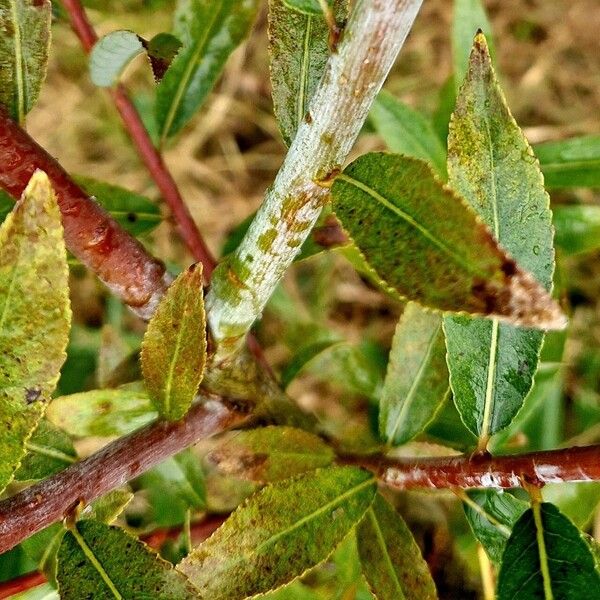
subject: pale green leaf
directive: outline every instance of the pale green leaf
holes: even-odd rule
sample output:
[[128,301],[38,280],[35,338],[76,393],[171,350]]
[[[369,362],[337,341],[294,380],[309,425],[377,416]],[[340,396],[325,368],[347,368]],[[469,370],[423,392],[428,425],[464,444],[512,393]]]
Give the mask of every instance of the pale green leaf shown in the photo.
[[205,542],[192,551],[179,567],[199,589],[202,595],[213,600],[236,600],[284,585],[327,558],[335,548],[362,517],[372,502],[376,491],[376,483],[371,474],[353,467],[334,467],[319,470],[268,486],[251,497]]
[[[467,79],[461,89],[450,125],[448,170],[450,185],[463,195],[490,228],[496,238],[522,268],[527,269],[546,290],[551,290],[554,267],[553,232],[548,196],[544,189],[542,176],[530,146],[510,113],[494,73],[484,36],[479,33],[474,42]],[[460,317],[446,319],[444,325],[446,335],[451,385],[457,407],[466,426],[485,444],[491,435],[507,426],[515,416],[532,386],[543,341],[543,332],[518,328],[495,320],[470,319]]]
[[99,40],[92,49],[89,60],[90,76],[93,83],[100,87],[111,87],[117,84],[126,67],[138,56],[144,53],[144,47],[142,38],[132,31],[124,30],[117,30],[106,35]]
[[530,600],[534,599],[555,600],[596,600],[600,589],[600,574],[595,559],[582,533],[552,504],[535,504],[522,515],[514,526],[512,534],[507,542],[498,579],[497,600]]
[[511,534],[514,525],[519,518],[528,508],[528,504],[516,498],[509,493],[502,490],[484,489],[468,491],[463,504],[465,515],[474,534],[494,563],[500,564],[507,541]]
[[424,430],[434,417],[447,395],[449,386],[446,362],[446,351],[441,319],[437,314],[426,312],[413,303],[409,302],[396,328],[390,353],[388,368],[380,400],[379,430],[381,435],[389,444],[400,445],[409,441]]
[[58,593],[50,584],[46,583],[44,584],[16,594],[11,596],[11,600],[60,600]]
[[13,119],[23,124],[26,116],[37,100],[46,73],[50,40],[51,4],[49,0],[0,0],[0,29],[3,33],[0,37],[0,101],[8,110]]
[[386,91],[382,91],[375,100],[369,114],[369,118],[376,131],[383,139],[389,150],[398,153],[428,161],[441,179],[446,179],[446,151],[438,137],[430,121],[420,112],[411,108]]
[[85,508],[80,515],[80,519],[84,519],[100,521],[104,523],[110,524],[117,519],[133,498],[133,493],[128,489],[114,489],[96,500]]
[[204,101],[216,82],[229,56],[246,36],[250,29],[258,8],[258,0],[189,0],[183,3],[184,11],[189,13],[185,19],[179,12],[179,25],[188,29],[177,33],[183,42],[183,46],[164,76],[157,89],[156,106],[156,115],[160,136],[162,140],[177,133],[191,118]]
[[60,212],[48,178],[43,172],[37,171],[32,177],[21,199],[0,227],[0,457],[0,489],[5,488],[25,453],[25,444],[35,429],[44,411],[46,403],[57,383],[61,367],[65,359],[71,318],[68,283],[68,271]]
[[600,248],[600,205],[558,205],[553,210],[553,220],[556,232],[555,244],[567,255],[571,255],[594,251]]
[[92,598],[96,600],[134,599],[139,600],[148,599],[189,600],[198,598],[197,592],[185,577],[141,542],[118,528],[91,520],[83,520],[74,525],[73,529],[66,532],[62,540],[58,554],[57,578],[61,600],[80,600],[84,598]]
[[437,598],[435,586],[427,565],[410,531],[399,514],[395,511],[381,495],[377,495],[373,504],[368,510],[357,530],[357,543],[364,574],[371,589],[378,600],[397,600],[406,599],[433,600]]
[[454,71],[454,80],[457,91],[467,73],[472,42],[473,38],[480,29],[489,40],[492,56],[494,55],[493,45],[491,41],[493,37],[490,23],[481,0],[454,0],[454,6],[452,26],[452,47]]
[[583,136],[565,140],[543,143],[535,145],[535,152],[540,162],[546,186],[550,188],[593,187],[600,188],[600,136]]
[[[284,141],[289,146],[295,136],[297,128],[307,115],[310,100],[323,74],[330,52],[328,43],[329,31],[317,0],[269,0],[269,44],[272,90],[274,109]],[[348,12],[348,0],[337,0],[334,4],[334,14],[339,23],[345,20]]]
[[134,390],[122,389],[104,389],[85,392],[56,398],[49,404],[46,415],[49,421],[72,436],[77,437],[97,436],[105,437],[126,435],[156,419],[158,415],[146,393]]
[[195,264],[182,273],[169,288],[149,323],[142,343],[141,362],[145,385],[151,400],[161,416],[169,420],[177,420],[182,418],[190,407],[202,380],[207,353],[206,328],[202,282],[202,264]]
[[369,153],[355,160],[336,178],[331,191],[333,206],[339,219],[378,276],[383,279],[400,294],[425,306],[445,312],[462,312],[499,317],[506,321],[534,327],[564,328],[564,317],[548,293],[528,272],[524,271],[502,249],[466,202],[436,179],[427,164],[415,159],[387,153]]
[[69,436],[46,420],[42,419],[30,439],[26,442],[25,447],[27,452],[23,458],[20,466],[15,475],[15,479],[22,481],[42,479],[51,475],[63,469],[77,461],[77,455]]
[[554,504],[567,518],[571,519],[576,526],[580,528],[587,528],[594,516],[600,504],[600,482],[592,481],[587,482],[563,482],[544,485],[542,492],[545,501]]
[[318,437],[302,430],[284,426],[270,426],[262,428],[237,432],[220,444],[209,454],[209,458],[223,473],[261,482],[272,482],[330,465],[334,459],[334,451]]

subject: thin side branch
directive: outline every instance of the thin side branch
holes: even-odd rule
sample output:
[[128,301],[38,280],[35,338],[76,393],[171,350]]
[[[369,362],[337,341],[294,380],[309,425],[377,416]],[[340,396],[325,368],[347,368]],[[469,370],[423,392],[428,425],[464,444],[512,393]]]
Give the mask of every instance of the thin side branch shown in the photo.
[[[188,209],[170,172],[166,166],[161,155],[154,145],[143,123],[124,86],[120,85],[110,92],[124,125],[141,158],[167,204],[170,208],[181,237],[195,260],[203,263],[203,272],[208,281],[216,263]],[[63,0],[63,4],[69,15],[72,27],[79,39],[84,50],[89,53],[98,39],[97,35],[88,18],[84,8],[79,0]]]
[[162,461],[202,439],[235,427],[246,425],[252,420],[249,415],[241,412],[221,401],[210,399],[201,404],[195,404],[183,420],[175,423],[157,421],[129,435],[119,439],[87,458],[5,500],[0,503],[0,554],[9,550],[22,541],[47,526],[63,518],[82,501],[88,503],[140,475]]
[[216,269],[207,301],[210,328],[218,349],[219,358],[224,359],[236,352],[254,321],[260,316],[268,300],[314,225],[327,197],[326,183],[344,163],[363,125],[371,106],[399,52],[421,5],[422,0],[358,0],[337,48],[330,58],[321,82],[310,104],[309,112],[300,127],[274,183],[243,241],[234,254]]
[[521,487],[524,483],[539,486],[549,483],[600,481],[600,445],[593,445],[510,456],[475,455],[470,457],[395,459],[386,458],[378,459],[351,459],[347,461],[364,467],[374,472],[382,483],[396,489],[428,488],[432,489],[471,488],[506,488]]

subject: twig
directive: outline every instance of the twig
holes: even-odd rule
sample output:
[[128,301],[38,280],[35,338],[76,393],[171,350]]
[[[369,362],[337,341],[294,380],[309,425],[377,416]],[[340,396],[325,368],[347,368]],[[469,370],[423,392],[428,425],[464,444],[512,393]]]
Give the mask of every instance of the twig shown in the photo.
[[81,501],[88,503],[115,488],[140,475],[162,461],[202,439],[231,428],[249,424],[252,418],[221,401],[210,399],[203,403],[194,405],[183,420],[175,423],[157,421],[108,445],[91,456],[1,502],[0,507],[0,555],[43,528],[62,518]]
[[261,314],[268,300],[314,225],[327,198],[326,182],[342,166],[362,127],[371,106],[407,36],[421,4],[421,0],[357,0],[336,52],[331,55],[323,77],[313,97],[306,119],[301,123],[284,163],[240,246],[215,272],[207,299],[211,332],[217,345],[217,357],[225,360],[239,350],[250,327]]
[[550,483],[600,481],[600,444],[592,446],[569,448],[512,456],[475,455],[471,457],[423,458],[400,459],[382,458],[345,458],[344,462],[362,466],[374,472],[382,483],[396,489],[427,488],[431,489],[474,488],[502,488],[521,487],[525,484],[539,486]]
[[[203,272],[208,281],[216,263],[188,209],[170,172],[166,166],[161,155],[154,145],[143,123],[124,86],[119,85],[111,91],[111,95],[124,124],[143,162],[171,210],[181,236],[195,260],[203,264]],[[88,19],[80,0],[63,0],[63,4],[70,17],[72,27],[79,39],[84,50],[89,53],[98,39],[96,33]]]

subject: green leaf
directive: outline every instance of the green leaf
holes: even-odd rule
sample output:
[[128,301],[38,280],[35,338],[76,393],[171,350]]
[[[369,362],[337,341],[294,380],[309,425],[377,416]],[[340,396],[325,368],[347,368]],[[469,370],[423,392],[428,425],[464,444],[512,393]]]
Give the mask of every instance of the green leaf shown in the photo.
[[0,101],[8,110],[12,118],[20,123],[24,123],[26,115],[37,101],[46,73],[50,41],[51,3],[47,0],[0,0],[0,27],[3,33],[0,37]]
[[532,327],[563,328],[564,320],[559,308],[543,287],[513,261],[499,245],[466,202],[436,179],[427,164],[416,159],[385,153],[369,153],[354,161],[336,178],[331,191],[333,206],[338,217],[372,268],[401,295],[427,307],[446,312],[464,312],[493,316]]
[[76,181],[84,191],[95,198],[115,219],[125,230],[135,236],[140,236],[149,232],[158,226],[162,220],[159,206],[146,197],[117,186],[86,177],[80,176],[75,176]]
[[159,599],[178,600],[197,599],[198,595],[191,584],[178,572],[141,542],[118,528],[90,520],[77,522],[64,536],[58,554],[57,578],[61,600],[79,600],[83,598],[106,599]]
[[283,479],[329,465],[334,461],[334,451],[318,437],[302,430],[284,426],[269,426],[263,428],[237,432],[227,439],[209,454],[209,459],[222,471],[230,475],[267,483]]
[[509,493],[501,490],[487,489],[485,490],[472,490],[466,493],[463,505],[465,515],[474,534],[483,547],[490,558],[495,564],[500,564],[506,543],[510,536],[514,525],[521,516],[528,508],[528,504],[518,499]]
[[[330,52],[328,43],[329,31],[321,10],[318,0],[269,0],[269,46],[272,90],[274,109],[284,141],[289,146],[295,136],[296,130],[307,114],[310,101],[323,74]],[[335,0],[334,5],[334,14],[338,22],[344,21],[348,12],[348,0]]]
[[141,362],[145,385],[151,400],[161,416],[169,420],[179,420],[186,414],[197,392],[203,376],[207,353],[206,326],[202,282],[202,264],[195,264],[180,274],[167,291],[149,323],[142,343]]
[[[551,290],[554,267],[553,232],[549,200],[537,162],[527,141],[511,115],[495,76],[484,36],[479,33],[475,39],[467,78],[460,92],[450,126],[448,171],[450,185],[460,192],[491,229],[494,235],[521,267],[532,273],[546,290]],[[446,318],[444,325],[446,335],[451,385],[457,407],[466,426],[480,438],[480,447],[484,446],[491,435],[508,426],[519,410],[532,386],[543,341],[543,331],[521,329],[495,320],[457,318]]]
[[213,600],[233,600],[267,591],[283,585],[327,558],[335,548],[362,517],[372,502],[376,491],[376,484],[371,474],[353,467],[335,467],[320,470],[268,486],[249,498],[209,539],[192,551],[179,567],[199,589],[202,595]]
[[126,67],[138,56],[144,53],[144,47],[142,38],[132,31],[124,30],[116,30],[102,37],[94,46],[91,52],[89,60],[90,77],[93,83],[100,87],[111,87],[117,84]]
[[83,437],[94,436],[105,437],[126,435],[156,419],[158,415],[146,393],[141,391],[124,389],[104,389],[85,392],[56,398],[49,404],[46,415],[49,421],[72,436],[77,437]]
[[175,134],[187,123],[206,98],[218,79],[228,57],[249,32],[258,8],[258,0],[189,0],[182,4],[181,12],[188,13],[185,19],[180,15],[180,21],[187,29],[179,33],[184,45],[165,74],[157,89],[156,106],[156,116],[162,141]]
[[330,339],[316,342],[300,349],[290,360],[281,373],[281,385],[285,390],[290,384],[309,363],[321,354],[336,344],[342,343],[340,340]]
[[60,600],[58,593],[50,584],[46,583],[41,585],[11,596],[11,600]]
[[563,482],[545,485],[542,492],[545,501],[554,504],[567,518],[571,519],[576,526],[580,528],[587,528],[595,514],[600,502],[600,482],[591,481],[589,482]]
[[535,152],[540,162],[546,185],[549,188],[589,187],[600,187],[600,136],[583,136],[565,140],[543,143],[535,145]]
[[410,531],[400,516],[381,495],[377,495],[373,504],[368,510],[357,530],[357,543],[364,574],[371,589],[378,600],[394,600],[416,598],[420,600],[432,600],[437,598],[435,586],[427,565]]
[[109,524],[116,520],[133,498],[133,493],[128,489],[114,489],[93,502],[84,509],[80,515],[80,519],[94,520]]
[[37,428],[25,445],[27,452],[23,458],[20,466],[15,475],[15,479],[22,481],[42,479],[51,475],[63,469],[77,461],[77,455],[69,436],[46,420],[42,419]]
[[378,134],[382,137],[388,148],[393,152],[428,161],[438,176],[446,180],[446,151],[429,120],[420,112],[411,108],[386,91],[382,91],[374,102],[369,115],[370,120]]
[[35,171],[21,199],[0,227],[0,457],[0,491],[10,481],[25,452],[25,444],[37,426],[44,411],[46,402],[55,388],[66,353],[71,316],[68,283],[68,271],[60,212],[48,178],[42,171]]
[[546,503],[536,504],[522,515],[515,525],[511,536],[506,545],[498,580],[498,600],[530,600],[537,598],[548,600],[593,600],[597,598],[600,587],[600,574],[592,553],[581,532],[553,505]]
[[600,248],[600,206],[594,205],[573,205],[563,206],[559,205],[553,209],[553,220],[556,232],[555,244],[567,255],[572,255],[580,253],[594,251]]
[[151,508],[151,517],[153,524],[165,527],[175,526],[183,523],[186,517],[186,513],[189,509],[202,510],[206,508],[206,497],[205,480],[199,457],[191,450],[186,450],[163,462],[137,479],[136,482],[146,491]]
[[480,29],[490,42],[491,55],[495,55],[492,42],[493,37],[491,26],[481,0],[454,0],[454,7],[452,27],[452,45],[454,72],[454,80],[457,94],[462,81],[467,74],[473,38]]
[[396,446],[407,442],[423,431],[432,420],[446,397],[449,387],[446,360],[446,350],[441,320],[438,315],[424,311],[413,303],[409,303],[397,325],[391,348],[388,368],[380,400],[379,430],[381,435],[388,443]]

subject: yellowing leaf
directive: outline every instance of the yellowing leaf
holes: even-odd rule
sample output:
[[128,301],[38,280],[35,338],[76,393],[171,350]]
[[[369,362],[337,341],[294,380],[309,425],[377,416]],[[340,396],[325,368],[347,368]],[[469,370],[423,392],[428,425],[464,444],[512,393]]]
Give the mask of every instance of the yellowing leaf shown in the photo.
[[237,600],[282,586],[327,558],[335,548],[362,517],[374,498],[376,485],[372,475],[360,469],[349,467],[335,467],[323,469],[268,486],[251,497],[205,542],[196,548],[178,567],[199,589],[203,597],[213,600]]
[[6,107],[13,118],[21,123],[38,98],[41,86],[45,78],[46,72],[50,39],[51,11],[51,4],[49,0],[0,0],[0,61],[0,102]]
[[505,252],[463,199],[436,179],[427,164],[415,159],[387,153],[369,153],[354,161],[336,178],[331,191],[334,210],[355,243],[376,273],[400,294],[425,306],[445,312],[461,312],[498,317],[506,321],[536,328],[563,328],[566,322],[558,306],[543,287]]
[[61,367],[65,359],[71,315],[68,288],[68,271],[60,212],[48,178],[39,170],[32,177],[22,197],[0,227],[0,489],[4,488],[11,478],[25,452],[25,443],[35,429],[44,411],[46,401],[56,386]]
[[162,559],[142,543],[120,529],[92,520],[82,520],[75,524],[72,530],[65,533],[58,552],[57,578],[61,600],[79,600],[86,598],[113,600],[117,599],[128,600],[160,599],[167,600],[194,600],[199,597],[192,585],[168,563]]
[[166,293],[149,324],[142,344],[141,361],[144,380],[150,397],[162,417],[172,420],[181,419],[187,412],[202,380],[206,357],[207,344],[206,339],[206,325],[202,289],[202,269],[199,263],[191,267],[180,275]]

